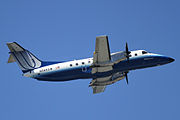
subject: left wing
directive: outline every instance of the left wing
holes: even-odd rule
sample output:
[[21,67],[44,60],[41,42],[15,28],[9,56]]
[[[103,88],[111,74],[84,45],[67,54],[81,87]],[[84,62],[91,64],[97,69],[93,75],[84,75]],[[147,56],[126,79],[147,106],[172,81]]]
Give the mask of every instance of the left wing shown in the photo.
[[104,72],[112,70],[112,66],[108,66],[110,65],[101,67],[99,67],[108,63],[110,63],[111,58],[109,46],[108,37],[106,36],[98,36],[100,37],[96,37],[96,43],[95,50],[93,58],[93,63],[92,74],[99,72]]
[[111,60],[110,51],[109,47],[108,36],[98,36],[100,37],[96,37],[96,43],[94,57],[94,61],[93,62],[97,63],[101,63],[106,62]]

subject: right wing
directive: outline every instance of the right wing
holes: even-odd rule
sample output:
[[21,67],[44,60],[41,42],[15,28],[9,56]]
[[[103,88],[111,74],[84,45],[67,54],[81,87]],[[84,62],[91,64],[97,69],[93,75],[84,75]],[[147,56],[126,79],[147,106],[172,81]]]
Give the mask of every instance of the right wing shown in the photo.
[[107,76],[109,77],[95,78],[93,79],[89,86],[91,86],[93,89],[93,94],[104,92],[105,88],[106,88],[106,84],[103,83],[105,83],[110,80],[111,80],[112,76]]
[[125,75],[123,72],[119,72],[121,73],[116,73],[112,75],[106,77],[96,78],[93,79],[89,86],[91,86],[93,89],[93,94],[100,93],[100,92],[104,92],[106,86],[114,83],[120,80],[124,79]]
[[93,90],[93,94],[95,94],[99,93],[104,92],[104,91],[106,87],[107,86],[92,86]]

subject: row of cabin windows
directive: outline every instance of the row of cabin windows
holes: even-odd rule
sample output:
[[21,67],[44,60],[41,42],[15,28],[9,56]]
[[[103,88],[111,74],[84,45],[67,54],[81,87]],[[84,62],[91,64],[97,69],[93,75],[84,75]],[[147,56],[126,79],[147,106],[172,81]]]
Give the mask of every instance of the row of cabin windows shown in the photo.
[[[82,62],[82,65],[86,64],[84,63],[86,62]],[[70,64],[70,68],[71,67],[74,65]],[[88,63],[91,63],[91,61],[88,61]],[[78,63],[76,63],[76,66],[78,66]]]
[[40,72],[43,72],[52,70],[52,68],[50,68],[46,69],[40,70]]
[[[50,68],[46,69],[40,70],[40,72],[43,72],[52,70],[52,68]],[[82,62],[82,65],[86,64],[84,63],[86,62]],[[91,63],[91,61],[88,61],[88,63]],[[76,66],[78,66],[78,63],[76,63]],[[71,67],[74,65],[70,64]],[[59,67],[60,66],[56,67],[59,68]]]

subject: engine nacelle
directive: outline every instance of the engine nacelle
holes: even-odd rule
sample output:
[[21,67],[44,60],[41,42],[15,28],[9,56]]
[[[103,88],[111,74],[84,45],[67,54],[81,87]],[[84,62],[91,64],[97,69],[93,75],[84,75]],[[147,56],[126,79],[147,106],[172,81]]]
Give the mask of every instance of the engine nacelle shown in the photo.
[[126,59],[126,52],[125,51],[121,51],[119,52],[118,52],[111,54],[111,62],[113,63],[117,63]]

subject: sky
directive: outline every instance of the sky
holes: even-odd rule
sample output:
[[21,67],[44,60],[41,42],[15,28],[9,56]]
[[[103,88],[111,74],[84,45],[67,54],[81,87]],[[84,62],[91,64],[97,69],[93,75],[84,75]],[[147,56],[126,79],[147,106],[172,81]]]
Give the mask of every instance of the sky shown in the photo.
[[[178,0],[87,0],[0,0],[0,57],[1,74],[0,83],[0,120],[70,120],[74,119],[83,120],[120,120],[161,120],[180,120],[180,93],[179,69],[180,49],[180,1]],[[129,78],[129,86],[124,79],[112,85],[108,86],[104,93],[93,95],[92,89],[88,87],[91,79],[76,80],[67,82],[46,82],[40,81],[30,78],[23,77],[21,71],[16,63],[6,64],[9,56],[6,43],[15,41],[33,53],[41,60],[56,61],[64,61],[84,58],[93,56],[93,52],[95,48],[95,38],[100,35],[109,35],[110,51],[115,52],[125,50],[125,44],[127,41],[130,50],[144,49],[150,52],[161,54],[174,58],[175,62],[166,65],[150,68],[132,71],[128,74]]]

